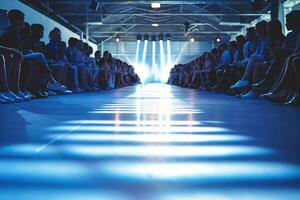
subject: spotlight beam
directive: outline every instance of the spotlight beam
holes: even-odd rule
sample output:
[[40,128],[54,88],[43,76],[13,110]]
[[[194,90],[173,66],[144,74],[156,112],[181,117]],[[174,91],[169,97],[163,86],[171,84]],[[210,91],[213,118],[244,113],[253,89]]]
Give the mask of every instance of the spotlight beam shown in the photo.
[[138,40],[137,43],[136,49],[135,60],[135,64],[139,63],[138,62],[138,58],[140,49],[140,40]]
[[158,78],[158,72],[156,64],[156,42],[154,41],[152,41],[152,70],[151,75],[153,75],[153,77],[155,80],[156,82]]
[[159,41],[160,45],[160,64],[161,62],[160,67],[160,80],[163,80],[163,74],[162,72],[165,67],[165,56],[163,42],[162,40]]
[[146,57],[147,54],[148,40],[145,40],[144,42],[144,46],[142,58],[142,64],[145,65]]

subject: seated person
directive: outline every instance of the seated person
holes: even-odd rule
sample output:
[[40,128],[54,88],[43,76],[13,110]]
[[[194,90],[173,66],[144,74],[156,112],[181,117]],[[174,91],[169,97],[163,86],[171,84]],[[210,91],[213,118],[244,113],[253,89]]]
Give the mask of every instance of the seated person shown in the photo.
[[89,87],[88,80],[87,78],[90,70],[85,66],[84,57],[83,53],[82,52],[82,41],[79,40],[75,38],[71,37],[68,41],[68,46],[65,53],[66,53],[66,56],[70,64],[77,67],[79,80],[80,88],[84,90],[85,91],[92,91],[92,88]]
[[32,51],[28,51],[25,46],[23,41],[24,41],[23,35],[21,35],[21,31],[24,26],[24,13],[18,10],[12,9],[14,10],[10,10],[8,14],[11,26],[1,37],[0,44],[6,47],[11,48],[17,49],[23,53],[24,62],[27,63],[26,68],[34,65],[36,69],[30,68],[30,73],[28,74],[33,74],[33,70],[37,70],[40,74],[36,78],[38,79],[36,83],[36,87],[33,91],[36,97],[42,98],[47,97],[47,87],[51,86],[55,89],[62,89],[62,86],[52,77],[51,72],[43,54],[39,53],[33,53]]
[[20,85],[20,78],[24,77],[20,77],[21,69],[21,63],[23,58],[19,50],[22,46],[24,41],[21,39],[21,35],[20,33],[25,24],[24,19],[24,14],[17,10],[11,10],[8,12],[8,16],[11,26],[7,28],[5,32],[1,35],[0,42],[1,47],[0,48],[0,52],[4,57],[5,62],[6,74],[8,84],[8,88],[15,94],[10,93],[12,98],[18,101],[22,100],[22,99],[26,100],[31,95],[27,91],[21,92],[22,86],[24,85]]
[[239,61],[238,65],[240,68],[239,72],[240,79],[244,75],[245,69],[249,61],[255,50],[256,46],[257,37],[255,28],[253,27],[249,27],[251,28],[247,28],[246,39],[246,40],[243,46],[243,59]]
[[237,89],[247,87],[249,87],[251,82],[252,82],[253,76],[253,70],[255,65],[259,63],[259,64],[264,63],[269,55],[267,54],[270,52],[267,52],[269,48],[269,41],[267,35],[267,22],[265,21],[261,21],[256,24],[256,33],[258,37],[256,48],[255,47],[256,51],[254,53],[251,57],[246,67],[246,70],[241,80],[240,80],[233,85],[232,84],[231,89]]
[[191,75],[191,79],[190,82],[189,87],[194,88],[199,88],[201,85],[200,73],[202,68],[203,68],[203,56],[199,57],[201,58],[197,58],[196,61],[195,59],[192,65]]
[[[46,57],[48,60],[49,67],[50,67],[53,72],[53,75],[59,83],[66,85],[68,85],[67,80],[68,69],[70,66],[66,64],[59,62],[58,57],[58,46],[61,41],[61,32],[58,28],[54,28],[54,29],[50,31],[49,36],[50,41],[49,42],[46,46]],[[69,93],[71,92],[66,90],[64,93]]]
[[3,78],[2,86],[1,88],[2,96],[4,96],[17,102],[28,100],[32,98],[32,94],[25,90],[21,91],[20,80],[20,75],[21,63],[23,59],[22,55],[20,54],[22,53],[17,50],[8,48],[0,46],[1,63],[2,67],[1,66],[1,71]]
[[[293,54],[291,55],[287,58],[280,75],[277,82],[276,83],[270,92],[266,94],[264,94],[261,96],[275,102],[290,104],[291,105],[295,103],[297,106],[298,96],[298,91],[299,69],[296,64],[299,64],[300,50],[300,33],[299,35],[300,30],[299,29],[296,45],[297,43],[297,47]],[[300,27],[300,24],[297,26]]]
[[214,88],[215,91],[224,91],[228,90],[230,85],[236,81],[237,71],[238,70],[237,66],[235,62],[235,55],[236,57],[238,53],[238,49],[237,42],[235,41],[230,41],[228,51],[229,49],[230,57],[230,64],[228,65],[226,65],[220,78],[219,78],[217,86],[215,87]]
[[10,91],[8,94],[7,91],[9,91],[7,78],[6,69],[5,58],[4,56],[0,54],[0,104],[11,103],[16,101],[14,100],[18,100],[19,97],[14,94],[13,93],[10,99]]
[[212,86],[211,83],[212,83],[210,77],[211,74],[214,70],[213,62],[212,61],[211,54],[209,52],[205,52],[203,56],[204,59],[203,68],[201,71],[200,75],[201,77],[201,88],[204,89],[208,89]]
[[220,61],[219,63],[215,68],[217,76],[217,80],[220,81],[221,79],[221,77],[225,69],[231,62],[231,56],[230,52],[228,48],[228,44],[224,43],[223,42],[220,46],[220,50],[219,51],[221,54]]
[[61,41],[58,45],[58,53],[57,58],[58,58],[57,62],[58,64],[67,65],[67,70],[68,68],[67,75],[67,80],[66,80],[68,88],[72,91],[78,93],[84,91],[80,89],[78,74],[78,71],[76,66],[72,66],[69,62],[66,56],[66,43]]
[[293,67],[292,68],[294,73],[294,82],[292,86],[291,87],[295,91],[292,91],[292,97],[286,100],[285,104],[287,105],[298,106],[299,108],[300,104],[300,44],[299,47],[297,51],[298,52],[296,57],[294,58],[293,59],[291,63],[292,66],[289,67]]
[[286,15],[286,28],[290,31],[286,36],[286,37],[282,46],[272,50],[272,52],[274,56],[274,58],[266,74],[265,75],[263,80],[253,85],[256,91],[260,91],[265,92],[271,90],[275,83],[279,78],[281,72],[285,62],[288,56],[290,56],[295,50],[297,46],[298,28],[297,22],[299,21],[299,10],[294,10],[292,11]]
[[102,58],[101,55],[101,51],[97,50],[94,54],[95,58],[95,63],[98,67],[99,66]]
[[[103,57],[99,60],[98,64],[99,70],[99,76],[98,74],[99,79],[98,82],[100,86],[102,89],[106,89],[107,87],[108,79],[107,81],[106,70],[107,66],[105,65],[108,65],[109,53],[110,52],[106,51],[103,53]],[[120,73],[121,77],[120,77],[123,81],[123,69],[122,67],[123,63],[120,63]],[[122,81],[122,83],[123,83],[125,84],[126,83]]]
[[[282,28],[281,23],[279,20],[273,20],[268,23],[267,30],[268,40],[269,42],[268,49],[265,49],[265,54],[264,61],[262,62],[256,62],[253,66],[253,74],[252,76],[253,84],[258,83],[263,79],[265,74],[270,66],[272,61],[275,57],[272,51],[277,48],[281,47],[283,45],[284,39],[285,38],[282,32]],[[242,95],[242,97],[255,97],[260,93],[256,93],[254,89],[253,91],[252,89],[246,94]]]
[[100,89],[100,87],[97,82],[98,78],[98,74],[99,72],[98,67],[96,67],[95,59],[90,56],[93,54],[93,48],[88,45],[88,43],[83,43],[83,47],[82,50],[84,55],[84,59],[85,65],[90,71],[88,77],[89,86],[96,91]]
[[215,91],[223,91],[228,89],[227,83],[225,77],[224,79],[223,75],[226,71],[226,70],[233,61],[233,54],[236,48],[233,50],[229,51],[229,47],[228,44],[224,43],[223,42],[220,46],[219,50],[218,50],[221,54],[220,60],[218,64],[215,68],[216,72],[217,84],[213,89]]

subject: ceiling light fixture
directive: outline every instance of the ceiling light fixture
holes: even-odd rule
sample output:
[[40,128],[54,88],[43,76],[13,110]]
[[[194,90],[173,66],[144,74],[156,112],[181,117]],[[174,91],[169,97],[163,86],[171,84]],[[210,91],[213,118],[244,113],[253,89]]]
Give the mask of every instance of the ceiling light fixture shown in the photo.
[[165,35],[166,41],[170,41],[171,39],[171,33],[170,35],[169,33]]
[[156,9],[161,8],[161,4],[158,2],[152,2],[151,4],[151,8]]
[[139,33],[137,36],[137,40],[139,43],[142,39],[142,37]]
[[146,34],[144,36],[144,41],[149,41],[149,36],[150,35]]

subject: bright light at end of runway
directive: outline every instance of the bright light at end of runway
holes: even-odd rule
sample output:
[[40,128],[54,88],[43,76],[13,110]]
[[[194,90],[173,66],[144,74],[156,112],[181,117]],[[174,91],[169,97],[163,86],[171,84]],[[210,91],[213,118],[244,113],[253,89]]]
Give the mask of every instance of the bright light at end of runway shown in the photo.
[[206,133],[211,132],[216,133],[225,132],[229,132],[229,130],[225,128],[217,127],[208,127],[204,126],[196,127],[176,126],[172,127],[172,126],[160,126],[141,126],[143,127],[137,125],[138,126],[85,126],[58,126],[47,128],[47,130],[54,131],[66,131],[75,130],[78,132],[104,132],[108,131],[113,133],[114,132],[124,132],[145,133],[184,133],[188,132],[193,133]]
[[[111,124],[115,124],[116,122],[115,120],[76,120],[72,121],[68,121],[63,123],[66,124],[91,125],[98,125],[102,124],[106,125]],[[135,120],[131,121],[127,120],[121,120],[117,122],[119,123],[121,125],[163,125],[160,123],[162,123],[161,121],[147,120],[141,120],[139,121]],[[167,123],[169,123],[169,125],[179,126],[182,125],[200,125],[203,123],[196,121],[179,121],[173,120]]]

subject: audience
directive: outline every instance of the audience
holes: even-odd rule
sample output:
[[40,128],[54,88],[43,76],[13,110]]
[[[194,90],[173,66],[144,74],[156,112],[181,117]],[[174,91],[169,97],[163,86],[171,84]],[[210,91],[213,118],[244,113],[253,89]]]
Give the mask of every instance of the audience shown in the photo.
[[232,41],[220,44],[217,48],[212,49],[210,53],[206,52],[203,55],[187,64],[179,64],[174,66],[170,71],[169,84],[185,87],[189,87],[200,88],[206,90],[212,90],[216,92],[226,92],[237,97],[248,98],[252,98],[259,97],[268,99],[274,102],[284,103],[288,105],[300,106],[300,96],[299,98],[300,87],[300,10],[294,10],[286,15],[286,28],[290,31],[285,37],[282,32],[282,26],[279,20],[271,20],[270,22],[262,21],[257,23],[255,27],[248,28],[246,36],[240,35],[236,37],[236,41]]
[[[55,27],[50,31],[48,44],[43,43],[44,29],[42,24],[30,24],[24,21],[25,15],[20,10],[13,9],[8,12],[10,25],[0,37],[0,104],[25,101],[34,98],[45,98],[49,95],[88,91],[98,91],[102,89],[112,89],[141,83],[134,67],[118,59],[113,58],[108,51],[103,52],[103,58],[100,51],[96,51],[93,58],[93,48],[87,43],[72,37],[68,39],[68,48],[62,38],[62,31]],[[248,28],[246,36],[240,35],[228,43],[223,43],[189,63],[176,65],[171,69],[168,84],[219,92],[225,92],[236,97],[249,98],[261,97],[276,102],[283,103],[287,105],[300,106],[300,21],[300,10],[294,10],[286,15],[286,28],[290,31],[285,37],[282,32],[282,26],[279,20],[263,21],[257,23],[255,27]]]
[[134,68],[126,63],[113,58],[109,52],[105,52],[102,59],[99,51],[95,52],[95,58],[90,57],[93,53],[93,48],[80,40],[73,38],[69,39],[67,48],[65,42],[61,40],[61,30],[55,27],[49,34],[49,41],[47,45],[42,41],[44,34],[44,26],[41,24],[30,24],[24,21],[25,15],[20,10],[13,9],[8,12],[8,17],[10,25],[0,37],[0,104],[25,101],[34,98],[46,98],[50,95],[61,94],[67,94],[75,92],[90,91],[97,91],[101,89],[110,89],[132,85],[141,83],[138,76],[134,71]]

